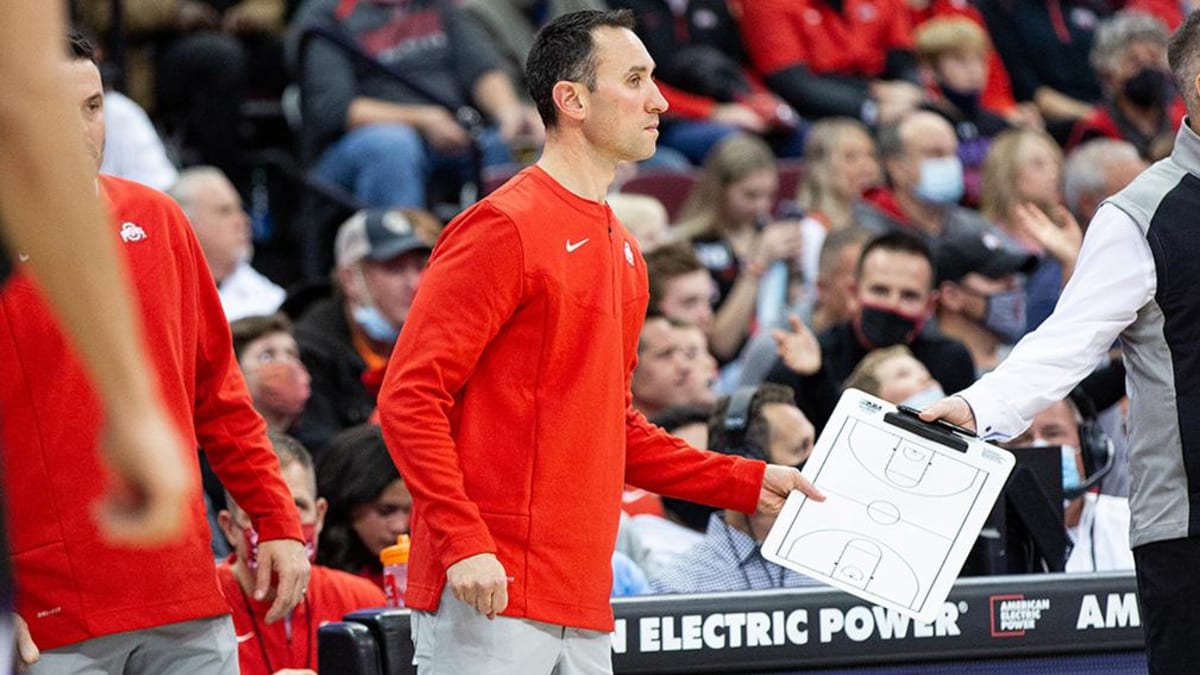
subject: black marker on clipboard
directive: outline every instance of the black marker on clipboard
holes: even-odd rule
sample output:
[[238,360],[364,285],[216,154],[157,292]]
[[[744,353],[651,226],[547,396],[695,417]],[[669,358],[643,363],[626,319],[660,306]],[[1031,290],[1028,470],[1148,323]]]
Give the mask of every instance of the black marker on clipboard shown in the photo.
[[927,422],[919,418],[920,411],[907,406],[900,405],[896,412],[885,413],[884,418],[885,422],[901,428],[931,441],[936,442],[961,452],[967,452],[969,444],[963,437],[974,439],[978,436],[969,429],[941,420]]

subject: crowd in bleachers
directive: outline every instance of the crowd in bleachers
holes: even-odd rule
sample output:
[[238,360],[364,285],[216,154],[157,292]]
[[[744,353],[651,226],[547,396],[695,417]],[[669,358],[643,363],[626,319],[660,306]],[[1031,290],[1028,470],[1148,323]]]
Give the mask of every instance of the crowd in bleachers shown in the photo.
[[[1071,275],[1087,224],[1097,207],[1153,161],[1169,155],[1184,105],[1167,65],[1167,37],[1182,19],[1179,3],[1128,0],[327,0],[75,0],[73,16],[103,46],[109,121],[105,170],[169,191],[189,217],[215,279],[254,404],[273,430],[300,439],[314,458],[317,494],[329,502],[316,561],[382,583],[378,552],[407,530],[410,499],[375,427],[375,394],[442,224],[536,158],[545,132],[524,90],[523,58],[538,26],[567,10],[604,7],[632,9],[667,103],[654,158],[622,170],[609,203],[645,253],[652,296],[631,387],[635,408],[700,447],[801,466],[845,387],[917,407],[970,385],[1049,315]],[[625,593],[752,589],[804,585],[804,577],[766,563],[756,550],[771,523],[629,489],[614,571]],[[1065,529],[1117,551],[1127,519],[1119,462],[1103,494],[1081,494],[1067,510]],[[1124,436],[1119,378],[1097,377],[1092,396],[1118,449]],[[748,390],[748,423],[731,434],[728,409]],[[1087,458],[1064,455],[1064,478],[1096,471]],[[1132,566],[1126,556],[1093,553],[1091,570]],[[1039,438],[1035,440],[1079,448],[1079,439]],[[209,496],[219,511],[225,495],[215,488]],[[1068,427],[1083,413],[1067,409]],[[1096,364],[1106,376],[1117,362]]]

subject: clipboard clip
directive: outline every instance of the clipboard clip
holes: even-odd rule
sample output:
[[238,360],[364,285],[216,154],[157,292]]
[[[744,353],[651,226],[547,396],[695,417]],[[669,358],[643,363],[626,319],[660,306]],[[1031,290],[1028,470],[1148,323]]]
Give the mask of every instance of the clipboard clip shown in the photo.
[[885,422],[906,430],[928,440],[938,443],[961,452],[966,452],[970,444],[962,437],[973,439],[978,436],[969,429],[941,420],[933,422],[926,422],[919,418],[920,411],[907,406],[900,405],[895,412],[885,413],[884,418]]

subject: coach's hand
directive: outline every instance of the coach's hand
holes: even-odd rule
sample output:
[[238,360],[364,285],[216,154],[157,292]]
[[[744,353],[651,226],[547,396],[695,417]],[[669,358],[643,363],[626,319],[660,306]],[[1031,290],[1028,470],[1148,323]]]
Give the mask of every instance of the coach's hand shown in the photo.
[[[14,613],[12,617],[14,622],[17,672],[23,672],[29,666],[37,662],[40,657],[40,652],[33,640],[27,624],[20,615]],[[0,670],[10,667],[6,664],[0,664]]]
[[[304,545],[299,541],[291,539],[274,539],[260,542],[257,549],[257,562],[255,592],[255,599],[261,601],[267,599],[271,590],[275,593],[275,598],[265,618],[265,622],[269,624],[284,618],[304,597],[311,572]],[[278,577],[277,585],[271,589],[272,572]]]
[[825,500],[825,496],[806,478],[796,468],[780,465],[768,464],[765,471],[758,505],[757,513],[761,515],[774,516],[778,515],[791,491],[798,490],[810,498],[819,502]]
[[930,422],[941,420],[960,426],[973,431],[977,430],[973,412],[966,400],[956,395],[944,398],[922,409],[919,416],[923,421]]
[[447,568],[447,582],[456,598],[492,619],[506,608],[508,603],[506,571],[494,554],[482,553],[460,560]]

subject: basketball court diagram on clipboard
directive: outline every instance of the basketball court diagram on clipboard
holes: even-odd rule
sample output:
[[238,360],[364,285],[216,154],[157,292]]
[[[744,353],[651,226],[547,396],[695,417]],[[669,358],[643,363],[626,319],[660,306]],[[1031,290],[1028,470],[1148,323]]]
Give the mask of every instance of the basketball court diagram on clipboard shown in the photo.
[[852,389],[843,396],[802,473],[827,496],[826,502],[816,502],[793,492],[761,549],[765,558],[863,598],[929,622],[935,617],[1013,466],[1012,455],[973,438],[968,439],[909,417],[903,420],[892,405]]

